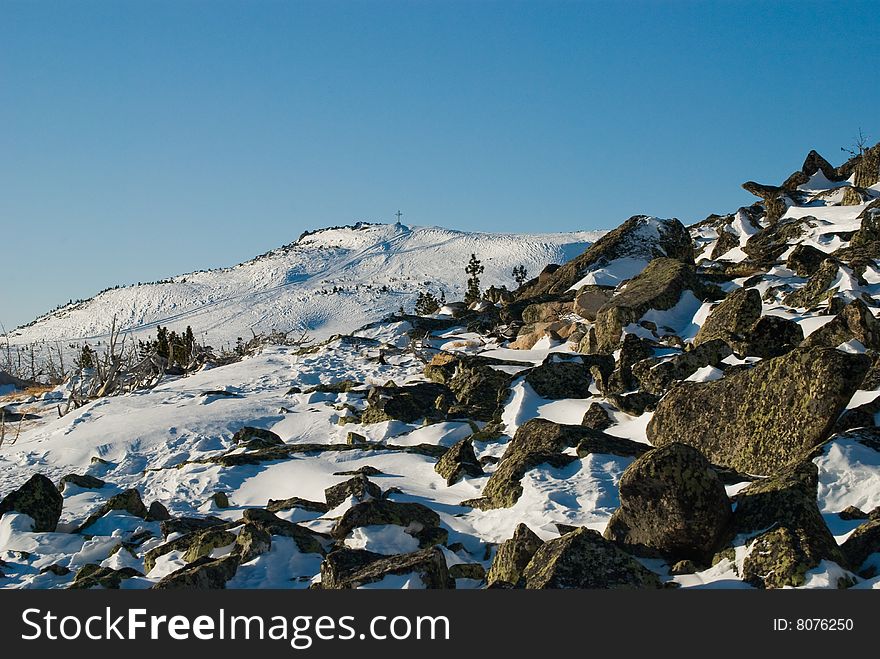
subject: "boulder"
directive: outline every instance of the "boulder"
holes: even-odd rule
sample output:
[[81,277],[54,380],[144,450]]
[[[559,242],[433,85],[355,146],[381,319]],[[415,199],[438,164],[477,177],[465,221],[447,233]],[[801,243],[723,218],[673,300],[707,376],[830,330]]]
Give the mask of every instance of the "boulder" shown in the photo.
[[626,286],[598,311],[595,325],[599,351],[609,353],[616,349],[620,343],[623,330],[629,323],[637,323],[645,313],[652,309],[659,310],[668,310],[678,303],[684,290],[699,288],[692,264],[672,258],[657,258],[650,262],[643,272],[627,282]]
[[63,500],[62,496],[51,480],[40,474],[35,474],[19,488],[6,496],[0,503],[0,516],[10,512],[15,512],[27,515],[34,519],[34,532],[51,532],[55,531],[63,506]]
[[661,448],[650,451],[631,464],[625,471],[619,483],[620,506],[611,519],[605,531],[605,538],[638,555],[663,557],[672,560],[689,559],[699,561],[707,561],[717,549],[730,521],[731,507],[723,484],[704,456],[694,448],[680,443],[672,443]]
[[603,434],[579,425],[562,425],[543,419],[536,418],[528,421],[519,427],[504,453],[500,462],[486,484],[480,498],[466,501],[462,504],[486,510],[513,506],[522,494],[521,480],[525,473],[543,463],[556,467],[565,467],[577,458],[562,452],[566,449],[576,447],[583,439]]
[[68,589],[90,589],[94,588],[115,589],[119,589],[122,580],[144,575],[133,568],[129,567],[118,569],[114,569],[91,563],[82,567],[77,573]]
[[566,292],[581,281],[589,272],[606,266],[617,259],[626,258],[649,260],[659,257],[667,257],[693,264],[693,245],[687,229],[676,219],[661,219],[640,215],[632,217],[621,225],[598,240],[583,253],[550,273],[530,282],[517,291],[517,299],[527,299],[543,294],[558,294]]
[[382,493],[381,488],[369,480],[366,476],[361,474],[343,482],[325,489],[325,499],[330,510],[335,508],[352,497],[358,501],[362,501],[368,498],[381,498]]
[[[269,499],[266,509],[270,512],[274,513],[291,509],[296,508],[309,512],[313,512],[322,514],[326,513],[330,510],[330,506],[323,502],[316,502],[307,500],[297,497],[291,497],[291,498],[280,500]],[[337,473],[336,475],[350,475],[350,473],[346,474],[341,474]]]
[[231,554],[221,558],[213,559],[204,557],[162,578],[153,588],[158,589],[224,589],[225,585],[235,574],[238,568],[240,560],[236,554]]
[[182,552],[186,561],[191,562],[210,553],[213,549],[230,545],[236,541],[236,535],[228,531],[230,524],[223,524],[212,527],[194,531],[155,547],[146,552],[144,556],[144,567],[147,573],[151,571],[159,558],[173,551]]
[[868,306],[862,300],[856,299],[849,303],[833,319],[810,334],[803,342],[803,346],[821,346],[836,347],[843,343],[853,340],[859,341],[862,345],[871,350],[880,351],[880,322],[875,317]]
[[599,403],[593,402],[585,413],[581,423],[584,426],[600,432],[605,430],[614,424],[607,410]]
[[573,312],[579,316],[591,322],[595,321],[600,308],[610,300],[613,294],[613,289],[595,285],[585,285],[578,290],[573,303]]
[[616,455],[622,457],[640,457],[652,448],[647,444],[602,433],[596,433],[581,440],[576,447],[576,455],[581,459],[590,454]]
[[[857,527],[842,545],[841,550],[849,567],[857,572],[864,573],[865,563],[871,555],[880,553],[880,519],[873,519]],[[876,575],[876,568],[868,568],[871,570],[864,575],[869,578]]]
[[579,361],[569,360],[571,361],[550,361],[530,370],[524,379],[540,397],[550,399],[587,398],[591,397],[590,387],[592,380],[589,366]]
[[498,414],[509,394],[509,389],[513,376],[497,369],[492,365],[503,365],[505,362],[472,356],[443,353],[434,357],[424,370],[425,376],[433,382],[449,387],[456,399],[452,411],[461,413],[477,420],[490,421]]
[[633,558],[605,539],[598,532],[585,528],[581,528],[542,544],[537,550],[523,572],[525,587],[529,589],[589,588],[594,589],[657,589],[662,587],[659,577]]
[[736,505],[731,524],[731,535],[753,537],[754,542],[744,562],[742,578],[759,587],[772,588],[803,585],[807,571],[815,567],[823,560],[831,560],[843,565],[845,561],[823,519],[817,504],[818,470],[812,462],[804,462],[771,478],[754,482],[738,493],[735,499]]
[[659,396],[645,391],[638,391],[626,394],[609,393],[606,397],[608,401],[621,411],[631,416],[640,416],[646,412],[654,411],[659,400]]
[[415,575],[427,589],[439,589],[454,588],[454,582],[450,577],[443,553],[434,546],[413,553],[384,557],[370,561],[358,569],[351,571],[344,571],[337,569],[332,579],[324,579],[325,571],[322,565],[322,588],[350,589],[381,581],[387,577],[398,575]]
[[834,291],[829,290],[838,277],[839,265],[835,259],[828,258],[824,260],[803,286],[783,297],[783,304],[797,308],[812,308],[818,305]]
[[165,506],[161,502],[155,501],[149,506],[146,521],[157,521],[161,522],[171,519],[171,515]]
[[572,312],[572,304],[569,302],[551,301],[549,302],[537,303],[531,304],[522,311],[522,321],[527,324],[558,321],[561,316]]
[[254,427],[246,426],[236,432],[233,436],[232,440],[234,444],[246,444],[249,449],[256,449],[284,445],[284,442],[279,435],[271,431]]
[[447,386],[434,382],[421,382],[415,384],[391,387],[387,386],[373,387],[367,397],[368,406],[363,413],[361,420],[362,424],[370,424],[393,420],[399,420],[409,424],[424,418],[432,420],[444,420],[449,410],[455,402],[455,397]]
[[326,535],[317,533],[297,524],[280,518],[268,510],[256,508],[244,510],[243,521],[247,524],[251,524],[271,535],[283,536],[293,539],[300,551],[304,553],[314,553],[325,554],[322,539],[329,540]]
[[128,489],[112,497],[101,506],[93,513],[88,518],[76,531],[81,532],[95,522],[111,511],[123,511],[140,518],[145,519],[149,516],[149,512],[142,500],[138,489]]
[[603,393],[615,392],[621,393],[639,388],[639,381],[633,376],[632,367],[639,362],[650,358],[655,354],[651,343],[633,334],[626,333],[620,345],[620,349],[615,368],[609,377],[597,378],[597,385]]
[[466,476],[473,477],[483,476],[483,471],[475,455],[471,438],[465,438],[454,445],[436,462],[434,469],[439,475],[446,479],[447,485],[451,486]]
[[360,549],[354,549],[342,546],[327,554],[320,565],[321,585],[322,589],[339,589],[344,588],[350,576],[356,573],[371,563],[387,557],[385,555]]
[[794,321],[780,317],[767,315],[760,318],[751,329],[745,341],[737,344],[734,348],[739,355],[765,358],[780,357],[803,343],[804,335],[802,327]]
[[259,526],[252,524],[245,524],[240,531],[235,539],[235,545],[234,553],[238,555],[241,563],[246,563],[271,550],[271,536],[269,532]]
[[781,357],[765,360],[754,367],[712,382],[685,382],[672,389],[660,402],[647,428],[648,438],[657,448],[675,442],[683,442],[700,450],[712,463],[753,474],[771,474],[799,461],[827,437],[839,415],[854,394],[872,361],[867,355],[846,353],[828,348],[798,348]]
[[98,489],[104,487],[106,483],[102,480],[93,476],[88,475],[72,474],[74,473],[63,476],[59,483],[59,490],[63,493],[68,484],[85,489]]
[[226,523],[221,519],[213,516],[209,516],[204,518],[184,517],[172,518],[162,521],[160,527],[164,539],[174,533],[187,533],[224,524]]
[[479,563],[458,563],[448,567],[449,574],[449,578],[453,580],[458,579],[468,579],[478,581],[484,581],[486,574],[485,568]]
[[699,345],[708,341],[719,339],[728,343],[733,347],[742,340],[761,315],[762,304],[760,292],[754,288],[740,288],[731,293],[713,309],[699,330],[694,340],[694,345]]
[[520,523],[516,528],[511,538],[503,542],[498,548],[486,578],[487,584],[492,586],[496,581],[514,586],[520,585],[522,574],[538,549],[542,546],[543,542],[527,525]]
[[811,245],[803,244],[798,244],[792,251],[786,261],[786,267],[794,272],[799,276],[807,278],[817,271],[822,262],[830,256],[826,253]]
[[421,504],[415,503],[400,503],[389,500],[376,500],[364,501],[351,507],[335,524],[331,532],[332,537],[340,540],[346,538],[355,528],[378,525],[399,525],[422,542],[438,544],[435,540],[441,536],[436,531],[440,526],[440,519],[436,512]]

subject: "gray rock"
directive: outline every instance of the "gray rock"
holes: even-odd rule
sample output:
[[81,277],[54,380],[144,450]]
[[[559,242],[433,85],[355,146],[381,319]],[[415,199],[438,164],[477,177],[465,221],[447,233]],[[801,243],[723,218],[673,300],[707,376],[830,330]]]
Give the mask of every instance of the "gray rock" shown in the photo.
[[7,495],[0,503],[0,516],[10,512],[16,512],[30,516],[34,521],[34,532],[51,532],[55,530],[63,508],[63,498],[51,480],[40,474],[35,474],[25,483],[21,487]]
[[522,573],[531,560],[535,553],[544,542],[524,524],[519,524],[516,528],[512,537],[504,542],[499,546],[486,578],[488,584],[491,585],[496,582],[502,582],[516,586],[520,584]]

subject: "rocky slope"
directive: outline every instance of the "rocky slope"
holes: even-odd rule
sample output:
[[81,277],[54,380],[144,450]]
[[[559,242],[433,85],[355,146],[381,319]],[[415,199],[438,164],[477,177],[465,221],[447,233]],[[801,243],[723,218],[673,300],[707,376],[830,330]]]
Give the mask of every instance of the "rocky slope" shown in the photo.
[[815,152],[780,186],[744,184],[761,199],[754,205],[686,227],[675,221],[637,215],[561,266],[549,267],[510,295],[497,292],[470,310],[430,317],[396,316],[307,349],[273,346],[240,361],[165,380],[152,390],[95,400],[61,418],[52,412],[71,384],[8,408],[31,415],[17,441],[0,449],[0,588],[259,588],[592,588],[735,587],[880,588],[880,324],[880,185],[877,147],[836,169]]

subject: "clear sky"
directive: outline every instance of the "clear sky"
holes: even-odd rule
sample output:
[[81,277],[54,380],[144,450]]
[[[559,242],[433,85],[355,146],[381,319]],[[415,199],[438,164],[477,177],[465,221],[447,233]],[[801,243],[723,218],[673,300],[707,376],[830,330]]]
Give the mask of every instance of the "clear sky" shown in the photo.
[[880,22],[877,2],[535,2],[225,1],[0,1],[0,217],[3,281],[0,291],[0,319],[9,329],[71,298],[88,297],[106,286],[158,279],[195,269],[231,265],[295,239],[303,230],[364,220],[389,221],[399,207],[406,223],[492,231],[536,231],[611,228],[635,212],[677,217],[688,223],[753,201],[738,185],[749,178],[776,184],[797,167],[811,147],[838,163],[860,127],[875,141],[880,140],[878,66]]

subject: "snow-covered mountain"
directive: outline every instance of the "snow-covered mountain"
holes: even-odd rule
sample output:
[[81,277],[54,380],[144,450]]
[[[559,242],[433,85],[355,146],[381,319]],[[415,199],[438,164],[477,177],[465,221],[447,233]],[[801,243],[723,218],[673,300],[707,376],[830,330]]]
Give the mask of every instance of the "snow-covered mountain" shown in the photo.
[[157,324],[179,331],[190,324],[200,341],[220,347],[257,332],[307,329],[315,339],[353,330],[403,307],[410,311],[420,291],[444,292],[450,300],[463,297],[466,265],[472,253],[477,254],[486,270],[481,278],[484,286],[513,286],[512,269],[521,265],[534,275],[549,263],[562,263],[581,253],[603,233],[594,231],[539,234],[496,234],[463,232],[440,228],[360,223],[354,226],[321,230],[305,234],[295,242],[234,267],[179,275],[160,283],[141,284],[108,290],[87,301],[65,306],[9,333],[11,342],[18,345],[44,341],[81,342],[99,340],[107,335],[114,314],[123,329],[133,335],[154,334]]

